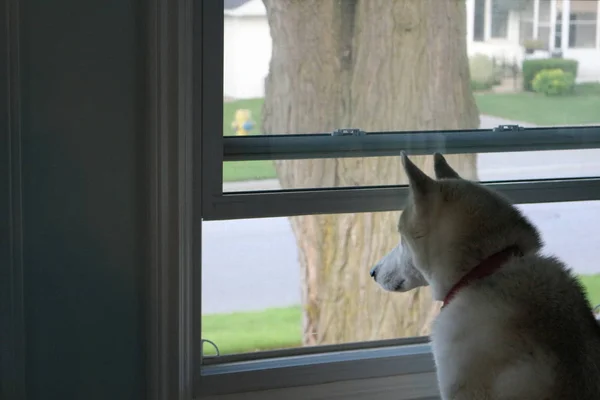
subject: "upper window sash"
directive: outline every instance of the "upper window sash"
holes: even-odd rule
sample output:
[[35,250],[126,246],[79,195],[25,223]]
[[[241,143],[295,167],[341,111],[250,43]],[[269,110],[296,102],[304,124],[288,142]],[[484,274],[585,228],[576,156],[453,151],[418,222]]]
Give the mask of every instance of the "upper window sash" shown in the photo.
[[398,155],[402,149],[409,155],[425,155],[440,152],[444,154],[460,154],[494,152],[591,149],[600,147],[600,126],[552,127],[528,128],[512,125],[502,125],[492,129],[400,132],[376,132],[342,135],[324,133],[297,135],[276,135],[238,136],[224,137],[223,161],[275,160],[353,157],[374,157]]

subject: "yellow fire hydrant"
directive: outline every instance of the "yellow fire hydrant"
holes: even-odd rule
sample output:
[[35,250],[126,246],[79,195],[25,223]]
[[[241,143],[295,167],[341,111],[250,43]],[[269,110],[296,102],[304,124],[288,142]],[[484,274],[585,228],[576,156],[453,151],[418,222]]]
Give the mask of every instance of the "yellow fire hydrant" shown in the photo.
[[243,136],[248,135],[250,131],[254,128],[255,124],[251,118],[251,111],[247,109],[236,109],[234,120],[231,125],[232,129],[234,129],[237,136]]

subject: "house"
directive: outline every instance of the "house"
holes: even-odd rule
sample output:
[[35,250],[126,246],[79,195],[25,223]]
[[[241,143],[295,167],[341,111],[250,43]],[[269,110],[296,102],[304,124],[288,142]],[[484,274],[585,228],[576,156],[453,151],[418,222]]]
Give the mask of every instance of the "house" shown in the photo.
[[262,0],[224,0],[224,94],[226,98],[255,98],[264,96],[264,81],[268,73],[271,56],[271,37],[266,15],[266,10]]
[[545,46],[547,56],[553,53],[560,52],[564,58],[576,59],[579,63],[578,81],[600,81],[600,0],[467,0],[467,45],[469,55],[480,53],[521,62],[525,56],[523,42],[530,40],[538,40]]
[[[600,0],[465,0],[467,9],[467,47],[469,56],[479,53],[519,63],[526,57],[523,45],[526,40],[540,40],[546,48],[546,57],[559,50],[563,57],[579,60],[578,81],[600,81]],[[268,73],[271,54],[271,38],[265,8],[262,0],[224,0],[224,95],[230,98],[255,98],[264,96],[264,80]]]

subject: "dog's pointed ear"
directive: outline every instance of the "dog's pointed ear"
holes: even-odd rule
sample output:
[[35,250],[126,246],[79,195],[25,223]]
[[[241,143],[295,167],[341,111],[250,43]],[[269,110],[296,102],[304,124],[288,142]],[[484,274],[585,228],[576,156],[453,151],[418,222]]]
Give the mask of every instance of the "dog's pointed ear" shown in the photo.
[[436,179],[442,179],[446,178],[457,179],[461,179],[458,173],[453,169],[451,167],[441,153],[437,152],[434,155],[434,168]]
[[408,157],[404,151],[402,151],[401,156],[402,162],[404,169],[409,181],[409,186],[413,196],[417,199],[427,194],[435,183],[435,181],[427,175],[412,162]]

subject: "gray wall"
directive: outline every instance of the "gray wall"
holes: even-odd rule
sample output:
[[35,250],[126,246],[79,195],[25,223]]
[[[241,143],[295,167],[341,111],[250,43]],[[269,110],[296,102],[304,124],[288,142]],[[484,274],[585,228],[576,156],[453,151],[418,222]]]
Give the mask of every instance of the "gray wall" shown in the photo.
[[[20,71],[22,191],[23,302],[26,351],[25,366],[28,399],[140,399],[145,397],[144,367],[145,363],[144,311],[141,304],[147,203],[145,194],[144,65],[143,3],[131,0],[1,0],[2,20],[6,20],[7,1],[20,4]],[[10,299],[10,282],[6,278],[18,259],[12,250],[18,249],[19,241],[8,241],[10,234],[20,231],[18,218],[12,226],[6,221],[19,210],[10,200],[17,199],[14,167],[16,124],[9,125],[8,78],[6,48],[6,21],[2,21],[0,88],[4,97],[0,102],[0,169],[0,230],[0,288],[5,306]],[[12,382],[2,381],[0,397],[9,398]],[[6,378],[10,366],[5,356],[2,376]],[[2,322],[10,320],[7,307],[3,307]],[[20,91],[13,86],[13,94]]]

